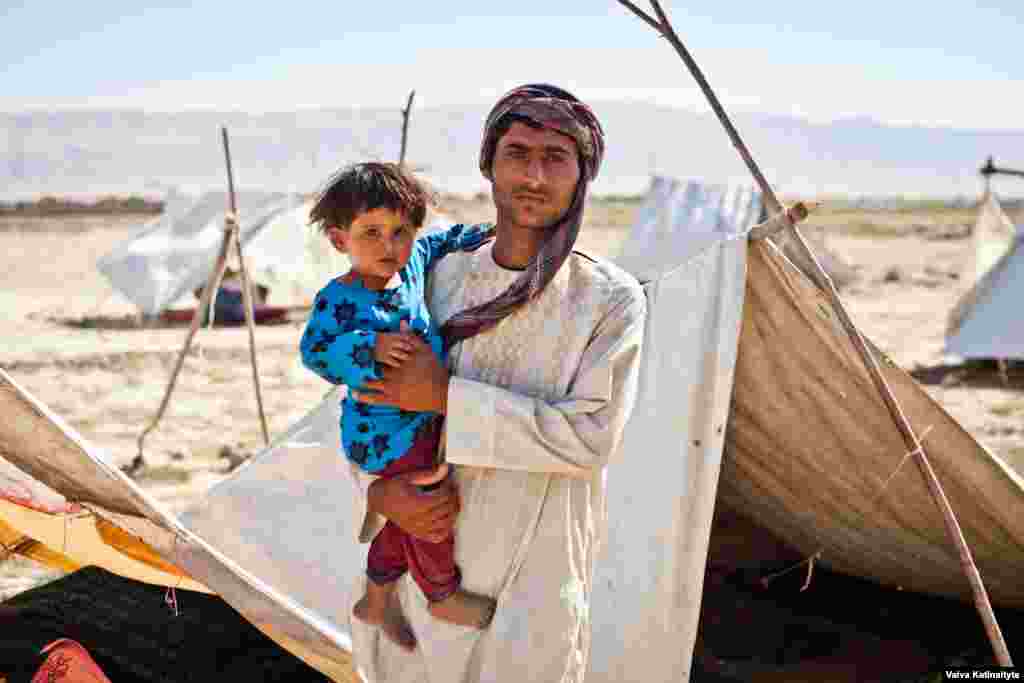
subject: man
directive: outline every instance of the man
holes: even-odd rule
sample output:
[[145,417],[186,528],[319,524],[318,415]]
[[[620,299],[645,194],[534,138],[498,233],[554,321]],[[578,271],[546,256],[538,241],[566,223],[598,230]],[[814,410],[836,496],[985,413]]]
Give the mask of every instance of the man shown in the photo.
[[362,536],[369,539],[385,517],[414,536],[440,540],[450,532],[457,512],[456,555],[465,589],[497,599],[492,625],[483,632],[445,624],[428,616],[425,599],[404,580],[399,599],[417,639],[415,651],[405,652],[356,620],[352,624],[356,662],[373,683],[509,681],[582,682],[587,667],[591,584],[596,546],[603,532],[603,469],[619,442],[635,398],[645,309],[643,290],[633,278],[611,264],[571,251],[581,224],[588,186],[598,171],[603,151],[603,131],[589,108],[564,90],[543,84],[515,88],[497,103],[487,119],[480,157],[481,172],[490,180],[497,212],[496,239],[475,251],[450,255],[437,265],[428,285],[428,303],[450,348],[448,371],[421,344],[402,368],[388,369],[359,396],[361,400],[444,414],[446,434],[445,460],[456,467],[447,485],[428,497],[403,479],[364,481],[366,513]]

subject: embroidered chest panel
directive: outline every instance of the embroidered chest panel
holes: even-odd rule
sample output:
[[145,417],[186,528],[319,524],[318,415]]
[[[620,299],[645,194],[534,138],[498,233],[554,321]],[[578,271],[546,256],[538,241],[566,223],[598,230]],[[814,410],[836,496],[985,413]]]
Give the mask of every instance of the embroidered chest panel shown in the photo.
[[[595,275],[591,262],[574,254],[539,297],[502,321],[498,326],[456,346],[450,358],[451,367],[459,376],[480,381],[538,398],[551,400],[563,397],[567,394],[582,355],[597,325],[607,312],[610,302],[610,289],[606,279]],[[473,253],[452,255],[439,264],[429,283],[428,295],[438,325],[456,313],[488,301],[506,289],[517,276],[517,272],[503,269],[494,264],[488,247]]]

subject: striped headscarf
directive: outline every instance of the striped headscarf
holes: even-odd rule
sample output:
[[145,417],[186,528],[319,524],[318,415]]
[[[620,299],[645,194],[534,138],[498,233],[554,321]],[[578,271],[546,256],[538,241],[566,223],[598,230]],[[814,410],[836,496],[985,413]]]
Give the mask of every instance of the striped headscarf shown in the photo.
[[543,84],[531,84],[514,89],[502,97],[491,111],[486,121],[480,156],[480,169],[484,176],[493,181],[492,166],[498,139],[499,124],[508,117],[523,118],[571,137],[577,145],[581,173],[569,208],[552,228],[538,252],[507,290],[492,300],[454,315],[440,329],[447,350],[461,341],[493,327],[521,306],[538,296],[552,279],[571,252],[581,225],[588,186],[597,174],[604,153],[604,134],[600,124],[589,107],[567,92],[554,86]]

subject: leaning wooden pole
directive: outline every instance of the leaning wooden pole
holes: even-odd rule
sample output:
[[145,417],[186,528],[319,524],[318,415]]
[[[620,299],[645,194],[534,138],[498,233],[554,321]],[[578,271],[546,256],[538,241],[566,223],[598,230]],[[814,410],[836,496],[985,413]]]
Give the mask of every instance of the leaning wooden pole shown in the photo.
[[404,165],[406,156],[408,133],[408,127],[411,114],[412,105],[416,90],[412,90],[408,97],[406,107],[402,110],[403,120],[400,151],[398,165]]
[[1024,171],[1015,169],[1011,169],[1003,167],[998,167],[994,165],[993,157],[989,156],[987,159],[985,164],[979,169],[979,173],[987,179],[993,175],[1006,175],[1020,177],[1024,177]]
[[948,532],[958,550],[961,564],[972,590],[976,607],[980,615],[998,663],[1002,666],[1012,666],[1010,655],[979,572],[955,514],[922,446],[882,374],[876,358],[869,348],[865,339],[849,317],[834,285],[788,216],[749,152],[709,84],[676,33],[658,0],[650,0],[658,19],[652,17],[628,0],[617,0],[665,37],[680,56],[698,83],[723,126],[761,189],[766,204],[771,213],[783,215],[787,231],[808,263],[813,265],[810,275],[829,298],[841,322],[857,349],[876,387],[887,406],[909,450],[913,454],[933,498],[940,509]]
[[[242,282],[242,292],[248,336],[250,355],[254,386],[263,438],[265,445],[269,445],[269,434],[262,399],[258,368],[256,355],[254,310],[252,291],[242,247],[240,229],[236,218],[231,228],[234,233],[234,241]],[[237,209],[232,166],[227,128],[222,126],[221,130],[228,181],[229,208],[231,216],[237,216]]]
[[225,271],[232,240],[236,238],[237,231],[231,227],[236,221],[233,212],[225,222],[225,230],[218,255],[200,297],[200,301],[192,318],[184,344],[179,354],[157,413],[137,439],[137,453],[132,462],[124,469],[129,475],[134,474],[145,465],[144,452],[144,442],[149,433],[154,430],[166,411],[178,377],[194,337],[200,326],[203,314],[209,307],[214,293],[218,287]]

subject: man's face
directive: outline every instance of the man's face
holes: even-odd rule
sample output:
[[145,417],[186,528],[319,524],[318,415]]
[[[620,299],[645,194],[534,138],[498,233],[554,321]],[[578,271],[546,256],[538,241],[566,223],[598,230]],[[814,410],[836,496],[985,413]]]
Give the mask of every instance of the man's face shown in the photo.
[[571,137],[547,128],[535,129],[521,122],[514,122],[497,143],[492,166],[492,192],[497,209],[499,224],[510,224],[529,229],[547,229],[558,221],[569,208],[581,173],[575,141]]

